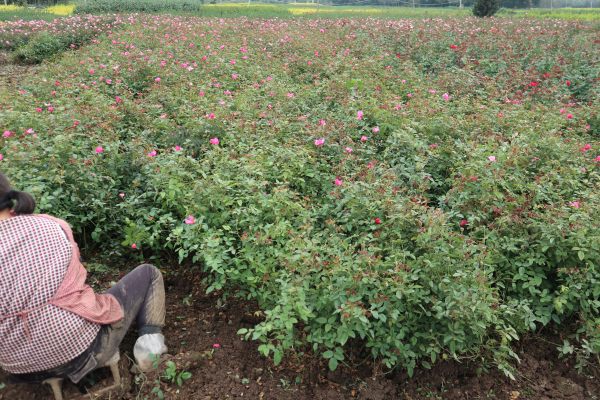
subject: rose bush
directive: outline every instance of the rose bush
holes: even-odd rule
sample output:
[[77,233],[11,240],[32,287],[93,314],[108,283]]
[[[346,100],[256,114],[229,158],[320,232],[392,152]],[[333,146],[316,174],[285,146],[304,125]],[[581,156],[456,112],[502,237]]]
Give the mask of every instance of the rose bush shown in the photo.
[[18,186],[35,194],[41,211],[61,216],[73,225],[86,254],[101,254],[109,260],[152,257],[156,264],[191,263],[206,273],[208,288],[257,300],[266,318],[240,335],[262,342],[258,350],[280,362],[285,353],[310,348],[323,356],[334,370],[350,351],[413,371],[416,366],[428,367],[439,359],[480,357],[509,373],[516,356],[510,345],[522,335],[553,323],[563,330],[576,326],[562,351],[580,354],[580,366],[600,350],[600,262],[600,171],[598,131],[598,54],[594,48],[595,26],[579,22],[488,19],[379,20],[375,19],[305,20],[204,19],[160,16],[136,16],[134,26],[113,31],[22,81],[16,92],[2,94],[0,112],[5,135],[0,139],[0,167]]

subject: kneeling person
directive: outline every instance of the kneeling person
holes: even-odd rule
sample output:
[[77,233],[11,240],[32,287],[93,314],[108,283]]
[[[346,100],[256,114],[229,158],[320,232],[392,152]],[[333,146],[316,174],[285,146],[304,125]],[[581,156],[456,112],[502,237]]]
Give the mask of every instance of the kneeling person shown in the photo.
[[136,324],[139,335],[134,347],[134,357],[141,371],[151,370],[154,359],[167,351],[162,333],[165,319],[165,298],[163,278],[159,270],[151,265],[141,265],[128,274],[105,293],[97,294],[85,283],[87,273],[80,261],[78,248],[69,226],[65,221],[46,215],[33,214],[35,202],[30,194],[13,190],[5,176],[0,173],[0,367],[18,381],[39,382],[52,377],[68,378],[77,383],[88,373],[112,359],[119,352],[119,346],[131,325]]

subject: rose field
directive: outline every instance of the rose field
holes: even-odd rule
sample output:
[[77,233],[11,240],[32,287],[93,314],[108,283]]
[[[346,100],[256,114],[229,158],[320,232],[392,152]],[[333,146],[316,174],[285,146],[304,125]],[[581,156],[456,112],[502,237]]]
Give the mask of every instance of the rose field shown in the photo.
[[[185,377],[178,382],[158,366],[157,379],[137,376],[124,398],[376,399],[543,399],[592,399],[600,393],[600,49],[600,27],[596,21],[455,16],[432,18],[228,18],[138,14],[105,15],[0,22],[0,70],[10,71],[0,84],[0,168],[18,188],[33,193],[40,212],[62,217],[74,227],[93,285],[102,289],[141,261],[155,264],[167,275],[169,304],[168,338],[173,361]],[[0,374],[0,399],[51,398],[47,388],[5,385]]]

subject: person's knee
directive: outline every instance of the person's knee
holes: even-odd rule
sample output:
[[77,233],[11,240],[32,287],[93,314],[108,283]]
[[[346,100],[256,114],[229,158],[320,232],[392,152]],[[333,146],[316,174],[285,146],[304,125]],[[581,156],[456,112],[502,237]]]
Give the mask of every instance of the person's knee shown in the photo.
[[146,280],[146,278],[150,281],[152,285],[156,285],[157,281],[163,284],[163,278],[162,274],[158,268],[151,264],[142,264],[135,269],[142,275]]
[[151,276],[153,277],[157,276],[161,276],[162,278],[162,274],[158,268],[151,264],[142,264],[134,269],[145,275]]
[[155,266],[151,264],[145,264],[147,263],[136,266],[136,269],[143,270],[149,270],[156,269],[156,267]]

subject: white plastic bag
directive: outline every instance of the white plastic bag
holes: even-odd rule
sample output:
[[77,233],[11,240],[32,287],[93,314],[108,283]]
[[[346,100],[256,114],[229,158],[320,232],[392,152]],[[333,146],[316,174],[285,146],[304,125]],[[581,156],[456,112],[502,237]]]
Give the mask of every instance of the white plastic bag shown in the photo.
[[153,362],[163,353],[167,352],[164,336],[160,333],[156,333],[154,334],[147,334],[138,338],[134,346],[134,357],[139,368],[143,373],[151,370],[153,366]]

